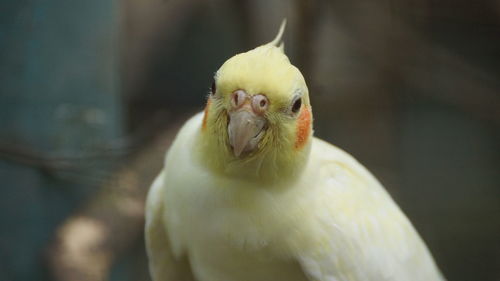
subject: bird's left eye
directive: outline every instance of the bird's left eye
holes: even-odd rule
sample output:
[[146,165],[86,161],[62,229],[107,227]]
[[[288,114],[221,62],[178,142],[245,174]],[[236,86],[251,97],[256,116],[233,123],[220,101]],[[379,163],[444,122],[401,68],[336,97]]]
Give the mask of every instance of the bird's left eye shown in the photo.
[[295,114],[300,110],[302,103],[302,98],[298,97],[300,98],[296,98],[293,102],[291,107],[291,111],[294,115]]
[[211,87],[211,95],[215,95],[216,91],[216,85],[215,81],[213,81]]

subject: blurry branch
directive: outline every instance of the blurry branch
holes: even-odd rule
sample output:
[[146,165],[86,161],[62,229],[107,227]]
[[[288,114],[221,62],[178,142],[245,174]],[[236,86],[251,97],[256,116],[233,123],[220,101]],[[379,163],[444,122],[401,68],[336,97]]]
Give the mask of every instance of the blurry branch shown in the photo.
[[51,177],[71,182],[83,183],[93,186],[104,182],[107,177],[105,173],[106,169],[102,169],[98,173],[96,167],[97,163],[106,165],[111,163],[124,155],[123,151],[117,152],[107,151],[99,151],[91,153],[75,153],[72,155],[53,155],[53,153],[47,153],[35,150],[29,146],[21,144],[15,144],[4,141],[0,141],[0,159],[14,163],[34,168]]
[[168,117],[164,112],[160,112],[152,117],[135,132],[128,136],[122,137],[103,144],[96,147],[89,147],[76,151],[71,151],[62,153],[53,151],[45,152],[33,148],[25,144],[11,142],[0,139],[0,159],[14,163],[31,167],[39,170],[49,176],[70,182],[82,183],[88,186],[99,186],[106,182],[110,175],[109,171],[113,169],[115,165],[128,156],[137,152],[141,145],[152,140],[157,132],[162,130]]
[[0,141],[0,159],[6,160],[12,162],[18,163],[24,165],[38,168],[44,171],[51,172],[57,170],[63,170],[72,167],[71,161],[68,159],[54,158],[37,151],[35,151],[29,147],[23,145],[10,143],[4,141]]
[[47,262],[51,279],[57,281],[102,281],[107,280],[112,265],[116,257],[132,245],[140,237],[143,230],[144,210],[145,197],[149,186],[162,166],[165,151],[170,144],[181,123],[177,122],[158,137],[149,145],[138,152],[132,159],[128,160],[106,185],[78,211],[67,219],[56,231],[54,239],[47,251]]

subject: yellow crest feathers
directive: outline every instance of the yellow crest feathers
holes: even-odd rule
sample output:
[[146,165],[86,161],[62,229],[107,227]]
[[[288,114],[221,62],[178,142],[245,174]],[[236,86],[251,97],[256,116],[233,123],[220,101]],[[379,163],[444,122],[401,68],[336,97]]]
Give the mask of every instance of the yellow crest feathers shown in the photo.
[[274,39],[266,45],[271,45],[277,47],[284,53],[284,43],[282,40],[282,39],[285,29],[287,21],[288,20],[284,19],[283,20],[280,26],[278,33]]

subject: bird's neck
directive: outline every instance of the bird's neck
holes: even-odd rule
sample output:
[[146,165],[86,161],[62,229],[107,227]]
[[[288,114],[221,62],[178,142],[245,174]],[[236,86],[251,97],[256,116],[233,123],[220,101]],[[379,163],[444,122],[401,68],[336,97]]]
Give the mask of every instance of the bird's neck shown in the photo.
[[297,177],[301,174],[309,158],[311,143],[310,139],[300,150],[287,148],[286,144],[281,146],[269,147],[256,153],[239,158],[234,156],[227,141],[221,141],[225,136],[206,130],[199,133],[197,137],[198,156],[201,164],[213,172],[222,176],[267,184],[278,183],[284,183]]

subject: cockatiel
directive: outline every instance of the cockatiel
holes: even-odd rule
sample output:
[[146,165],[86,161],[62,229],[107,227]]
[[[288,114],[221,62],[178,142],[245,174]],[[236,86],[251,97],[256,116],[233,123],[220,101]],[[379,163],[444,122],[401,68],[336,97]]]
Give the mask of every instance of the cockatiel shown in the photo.
[[349,281],[431,281],[444,280],[436,266],[426,246],[409,221],[377,180],[349,154],[332,145],[313,137],[312,112],[306,84],[300,71],[290,63],[280,43],[285,24],[283,23],[276,38],[271,42],[244,53],[238,54],[226,61],[216,73],[204,112],[194,115],[181,129],[167,154],[164,168],[152,185],[147,199],[146,216],[146,241],[150,272],[154,281]]

